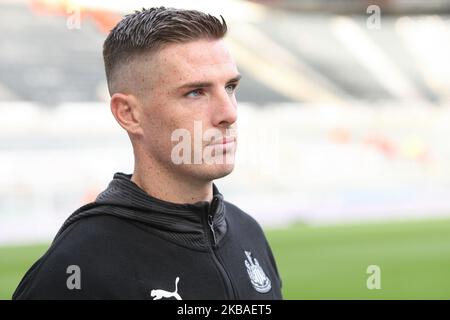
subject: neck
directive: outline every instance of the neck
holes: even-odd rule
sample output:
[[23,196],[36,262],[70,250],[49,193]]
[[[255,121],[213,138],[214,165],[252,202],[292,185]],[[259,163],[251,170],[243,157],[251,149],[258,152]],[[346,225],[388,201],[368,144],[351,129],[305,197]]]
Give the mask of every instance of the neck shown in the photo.
[[206,201],[210,202],[213,196],[212,181],[206,181],[198,182],[186,177],[181,177],[174,175],[172,170],[163,166],[155,165],[155,162],[144,165],[136,160],[134,171],[131,180],[148,194],[155,198],[169,202],[180,204],[192,204],[201,201]]

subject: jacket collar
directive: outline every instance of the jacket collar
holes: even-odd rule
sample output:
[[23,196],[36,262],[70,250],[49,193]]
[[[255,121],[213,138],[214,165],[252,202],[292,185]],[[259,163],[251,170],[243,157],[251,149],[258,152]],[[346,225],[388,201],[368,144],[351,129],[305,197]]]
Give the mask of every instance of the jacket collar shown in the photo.
[[[94,202],[82,207],[70,216],[64,224],[58,235],[71,223],[84,217],[100,214],[108,214],[137,221],[143,223],[154,232],[170,241],[186,246],[203,249],[220,242],[227,230],[227,225],[225,217],[225,208],[223,196],[213,183],[213,198],[211,202],[203,201],[192,204],[178,204],[165,201],[151,196],[130,180],[132,174],[116,173],[106,189],[101,193]],[[212,220],[214,237],[209,224]]]

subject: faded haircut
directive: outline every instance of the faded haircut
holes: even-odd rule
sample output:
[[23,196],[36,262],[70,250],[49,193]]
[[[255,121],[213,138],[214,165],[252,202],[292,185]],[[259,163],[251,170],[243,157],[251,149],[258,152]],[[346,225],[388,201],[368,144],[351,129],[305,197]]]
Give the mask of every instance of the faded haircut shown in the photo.
[[110,95],[120,90],[118,82],[120,75],[119,69],[130,64],[136,59],[140,57],[144,54],[154,53],[161,49],[164,45],[172,43],[184,43],[203,39],[214,40],[223,38],[227,31],[227,26],[225,20],[221,16],[221,21],[217,18],[209,14],[194,10],[188,10],[160,7],[154,8],[144,9],[125,16],[111,31],[104,42],[103,49],[103,55],[108,88]]

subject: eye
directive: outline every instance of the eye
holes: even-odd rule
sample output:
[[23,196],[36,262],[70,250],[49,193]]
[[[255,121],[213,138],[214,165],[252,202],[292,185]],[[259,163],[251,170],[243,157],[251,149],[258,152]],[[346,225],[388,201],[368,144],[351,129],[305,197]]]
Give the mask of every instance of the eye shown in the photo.
[[227,92],[227,93],[232,94],[235,90],[237,86],[237,84],[230,84],[225,87],[225,88]]
[[201,89],[196,89],[194,90],[193,90],[189,92],[184,96],[188,97],[197,97],[203,94],[203,90]]

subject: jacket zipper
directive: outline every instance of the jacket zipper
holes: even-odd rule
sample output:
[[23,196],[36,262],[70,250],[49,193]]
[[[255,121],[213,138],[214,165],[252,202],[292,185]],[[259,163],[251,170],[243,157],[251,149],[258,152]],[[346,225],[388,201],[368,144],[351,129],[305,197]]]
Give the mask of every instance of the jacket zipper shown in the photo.
[[213,254],[213,259],[221,274],[225,282],[230,299],[234,300],[238,299],[236,294],[229,275],[223,264],[221,263],[221,259],[217,255],[215,247],[216,247],[217,243],[216,235],[214,229],[213,217],[210,212],[211,204],[208,209],[207,216],[207,223],[209,227],[208,237],[210,241],[210,248]]
[[217,244],[216,236],[215,234],[213,220],[213,216],[210,214],[208,214],[208,224],[210,228],[211,233],[213,237],[213,246],[215,247]]

